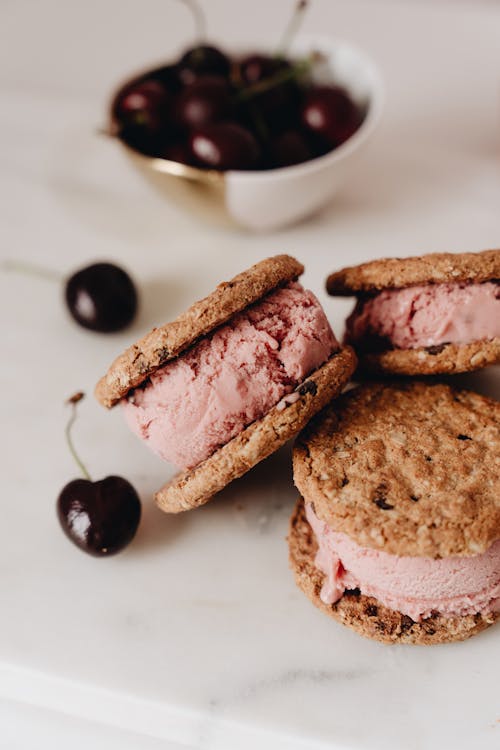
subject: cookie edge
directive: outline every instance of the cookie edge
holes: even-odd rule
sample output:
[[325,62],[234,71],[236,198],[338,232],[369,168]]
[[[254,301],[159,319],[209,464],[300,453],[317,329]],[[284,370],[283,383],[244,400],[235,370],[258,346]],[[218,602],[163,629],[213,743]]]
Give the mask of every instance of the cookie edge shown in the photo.
[[115,359],[104,376],[98,382],[94,391],[96,399],[107,408],[111,408],[133,388],[138,386],[157,370],[232,317],[280,286],[296,279],[304,272],[304,266],[292,256],[284,254],[266,258],[228,281],[221,282],[212,293],[195,303],[173,321],[151,331]]
[[344,268],[329,275],[326,281],[326,290],[330,296],[353,296],[378,292],[387,289],[403,288],[423,284],[474,282],[479,283],[500,279],[500,249],[490,249],[474,253],[435,253],[405,258],[383,258]]
[[375,353],[364,354],[356,349],[361,369],[372,373],[409,376],[454,374],[475,371],[490,365],[500,364],[500,336],[495,338],[475,341],[468,344],[445,344],[435,347],[408,349],[390,349]]

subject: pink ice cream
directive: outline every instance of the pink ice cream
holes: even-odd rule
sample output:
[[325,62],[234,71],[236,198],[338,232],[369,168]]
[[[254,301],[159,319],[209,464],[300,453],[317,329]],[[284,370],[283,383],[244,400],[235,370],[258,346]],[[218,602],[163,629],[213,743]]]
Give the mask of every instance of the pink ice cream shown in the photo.
[[493,282],[478,284],[466,284],[454,283],[421,285],[400,289],[388,289],[367,300],[360,300],[347,321],[347,340],[355,343],[361,340],[368,342],[370,336],[383,337],[395,348],[408,349],[433,346],[448,343],[464,344],[500,336],[500,285]]
[[194,467],[242,431],[250,423],[262,417],[300,384],[310,373],[326,361],[339,347],[319,302],[310,291],[306,291],[296,282],[269,294],[261,301],[235,316],[226,324],[154,373],[145,388],[136,390],[122,402],[126,420],[134,433],[144,440],[155,453],[182,468]]
[[320,595],[322,600],[329,605],[339,600],[346,589],[359,589],[362,594],[373,597],[386,606],[409,616],[416,621],[427,618],[435,612],[448,616],[495,612],[500,610],[500,540],[495,542],[485,553],[470,557],[455,556],[441,559],[422,557],[402,557],[357,545],[348,535],[334,531],[315,515],[310,505],[306,505],[306,515],[318,542],[318,550],[315,561],[316,567],[326,575]]

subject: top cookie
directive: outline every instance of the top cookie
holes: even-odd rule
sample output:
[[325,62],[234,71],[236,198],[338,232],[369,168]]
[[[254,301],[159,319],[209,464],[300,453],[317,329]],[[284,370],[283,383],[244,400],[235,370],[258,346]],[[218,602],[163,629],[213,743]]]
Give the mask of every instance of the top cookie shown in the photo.
[[443,253],[407,258],[389,258],[372,261],[356,266],[345,268],[329,276],[326,283],[327,292],[333,296],[350,296],[377,291],[388,288],[400,288],[428,283],[473,282],[478,283],[500,279],[500,250],[496,249],[473,253]]
[[105,376],[100,379],[95,390],[96,397],[105,407],[112,407],[133,388],[139,385],[158,369],[192,345],[200,338],[226,322],[234,315],[260,299],[276,288],[298,278],[304,271],[303,265],[289,255],[279,255],[261,261],[229,281],[220,283],[210,295],[195,303],[175,320],[159,328],[155,328],[139,341],[131,346],[113,362]]
[[316,417],[299,436],[294,449],[294,480],[305,500],[313,503],[316,514],[335,530],[349,534],[359,545],[378,549],[396,555],[442,557],[454,555],[474,555],[484,552],[500,535],[500,403],[471,392],[453,389],[448,386],[411,382],[398,384],[367,384],[348,392]]

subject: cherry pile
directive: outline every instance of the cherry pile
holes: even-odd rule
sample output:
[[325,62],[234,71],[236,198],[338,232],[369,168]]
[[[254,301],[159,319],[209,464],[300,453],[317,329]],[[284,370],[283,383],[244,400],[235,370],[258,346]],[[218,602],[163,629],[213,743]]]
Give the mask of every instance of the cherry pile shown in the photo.
[[144,154],[167,159],[196,167],[223,170],[269,169],[297,164],[325,154],[342,144],[359,128],[363,116],[346,89],[336,85],[316,85],[310,81],[315,58],[294,61],[282,55],[251,54],[235,60],[214,46],[200,44],[190,49],[175,63],[164,65],[126,83],[115,96],[111,106],[111,131],[132,148]]

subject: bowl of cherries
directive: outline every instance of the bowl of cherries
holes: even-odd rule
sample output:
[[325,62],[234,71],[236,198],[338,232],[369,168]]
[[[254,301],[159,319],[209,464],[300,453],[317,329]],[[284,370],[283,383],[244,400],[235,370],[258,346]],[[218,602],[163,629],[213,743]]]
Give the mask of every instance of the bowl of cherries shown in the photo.
[[254,230],[270,230],[294,223],[316,212],[332,199],[379,119],[383,98],[381,78],[371,59],[351,44],[325,37],[296,37],[285,50],[229,52],[203,42],[192,46],[177,59],[128,78],[113,95],[110,103],[108,132],[116,138],[129,158],[151,182],[168,193],[170,199],[198,214],[235,223]]

